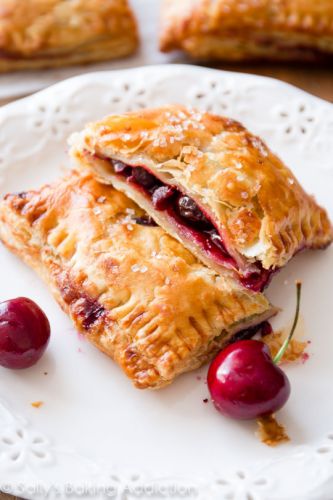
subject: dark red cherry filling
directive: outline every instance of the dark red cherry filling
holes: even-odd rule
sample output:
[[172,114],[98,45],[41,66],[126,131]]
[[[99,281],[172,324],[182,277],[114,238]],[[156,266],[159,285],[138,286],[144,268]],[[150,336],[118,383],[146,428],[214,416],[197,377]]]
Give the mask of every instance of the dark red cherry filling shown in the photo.
[[136,167],[138,168],[132,168],[131,175],[129,178],[129,180],[147,189],[155,188],[153,190],[153,191],[156,189],[157,185],[157,179],[151,174],[148,171],[141,167]]
[[262,337],[266,335],[267,335],[273,331],[271,325],[269,321],[265,321],[263,322],[253,326],[251,326],[236,333],[229,339],[226,346],[234,343],[241,340],[246,340],[250,339],[256,335],[257,334],[258,334]]
[[163,210],[167,209],[169,204],[170,204],[171,199],[176,197],[175,196],[176,192],[175,191],[172,187],[168,186],[160,186],[162,187],[157,187],[154,191],[152,195],[152,202],[156,210]]
[[113,168],[115,173],[120,174],[127,176],[130,176],[133,169],[122,162],[118,161],[114,161],[112,162]]
[[178,212],[181,217],[186,219],[186,220],[195,224],[198,228],[199,226],[203,229],[211,230],[211,223],[205,216],[194,200],[189,197],[185,195],[183,195],[178,198],[177,203]]
[[138,217],[134,217],[134,219],[135,223],[139,225],[146,226],[156,227],[157,225],[156,223],[150,216],[146,215],[144,216]]
[[[219,233],[211,221],[193,199],[183,193],[173,186],[167,185],[153,175],[145,168],[140,166],[134,167],[128,165],[118,160],[109,160],[115,173],[127,179],[127,182],[133,184],[142,191],[146,196],[150,198],[155,209],[159,211],[165,211],[174,222],[180,232],[189,239],[196,242],[211,258],[227,267],[238,270],[238,265],[235,259],[229,254]],[[263,269],[261,263],[257,262],[255,266],[257,270],[246,275],[240,275],[240,280],[243,286],[254,291],[261,291],[269,282],[272,275],[272,271]]]

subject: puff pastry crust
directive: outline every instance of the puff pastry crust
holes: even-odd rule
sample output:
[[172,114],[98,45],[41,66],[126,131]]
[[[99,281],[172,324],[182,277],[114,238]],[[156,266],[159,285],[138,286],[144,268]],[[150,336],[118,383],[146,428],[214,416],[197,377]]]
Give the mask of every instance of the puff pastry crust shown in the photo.
[[162,18],[160,46],[163,51],[182,49],[195,58],[204,59],[245,60],[243,59],[314,60],[333,56],[333,2],[329,0],[215,0],[164,0]]
[[53,185],[47,185],[39,190],[8,195],[0,205],[0,237],[7,246],[40,274],[50,287],[61,306],[71,317],[77,329],[101,350],[118,362],[138,388],[159,388],[171,382],[177,374],[194,369],[212,357],[228,339],[243,329],[257,324],[276,313],[263,295],[245,290],[227,275],[220,276],[205,267],[188,251],[160,228],[142,225],[143,211],[121,193],[108,186],[101,185],[88,175],[73,174]]
[[[101,182],[112,184],[132,198],[153,217],[155,221],[180,241],[208,266],[220,273],[226,267],[238,272],[244,285],[259,290],[267,283],[270,272],[284,266],[297,251],[306,248],[323,248],[332,241],[332,228],[326,212],[303,189],[289,169],[268,148],[259,138],[251,134],[240,124],[230,119],[175,106],[161,108],[110,116],[98,122],[89,125],[80,133],[71,138],[72,154],[80,167],[91,169]],[[184,194],[195,202],[210,224],[202,234],[211,231],[214,241],[202,241],[200,234],[180,220],[177,205],[179,197]],[[157,185],[169,186],[176,191],[165,211],[155,208],[151,194],[155,187],[146,190],[134,180],[132,175],[137,167],[142,167],[157,178]],[[115,166],[118,161],[131,167],[130,176],[117,173]],[[223,253],[219,252],[213,244],[216,240]]]
[[136,23],[127,0],[29,0],[29,7],[23,0],[2,0],[0,7],[0,72],[78,64],[111,59],[128,55],[136,49],[138,42]]

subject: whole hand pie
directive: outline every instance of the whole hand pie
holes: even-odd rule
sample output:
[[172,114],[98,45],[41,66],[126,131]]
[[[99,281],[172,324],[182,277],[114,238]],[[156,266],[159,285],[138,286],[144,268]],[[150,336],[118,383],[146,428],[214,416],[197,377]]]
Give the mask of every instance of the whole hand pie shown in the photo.
[[262,290],[274,271],[286,264],[295,253],[305,248],[323,248],[332,241],[332,229],[326,212],[304,191],[291,172],[267,147],[260,139],[250,134],[243,126],[232,120],[176,106],[111,116],[89,126],[82,132],[71,137],[72,154],[83,168],[88,167],[101,182],[113,184],[116,188],[123,191],[151,215],[156,222],[180,241],[210,268],[223,273],[226,267],[236,273],[244,286],[254,290]]
[[136,49],[138,42],[136,24],[127,0],[29,0],[28,2],[20,0],[0,0],[0,72],[27,69],[68,65],[112,59],[130,54]]
[[333,0],[181,0],[164,0],[162,15],[161,38],[160,44],[163,51],[182,49],[195,58],[206,59],[242,60],[248,59],[303,60],[313,61],[333,55]]
[[69,314],[77,329],[102,351],[116,360],[138,388],[158,388],[171,382],[176,375],[196,368],[216,354],[219,349],[236,335],[253,334],[253,328],[277,312],[262,295],[245,289],[226,274],[218,275],[201,264],[189,251],[152,222],[146,214],[123,194],[108,186],[100,185],[88,175],[79,175],[74,172],[54,185],[47,185],[39,190],[7,195],[0,205],[0,237],[7,246],[40,274],[48,284],[63,309]]

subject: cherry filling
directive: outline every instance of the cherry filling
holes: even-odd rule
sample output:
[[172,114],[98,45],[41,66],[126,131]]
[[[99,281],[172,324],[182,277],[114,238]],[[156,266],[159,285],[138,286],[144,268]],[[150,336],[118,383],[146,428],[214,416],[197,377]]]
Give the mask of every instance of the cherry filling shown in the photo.
[[257,325],[249,327],[240,331],[235,334],[228,340],[227,345],[229,345],[236,342],[241,340],[250,339],[256,335],[258,332],[263,337],[273,332],[271,325],[268,321],[265,321]]
[[[165,211],[173,220],[180,232],[203,248],[209,256],[223,265],[230,268],[238,269],[237,262],[228,252],[219,233],[213,224],[206,216],[193,199],[189,197],[173,186],[169,186],[164,183],[142,167],[132,167],[120,161],[113,160],[109,160],[116,174],[125,178],[129,183],[133,184],[142,191],[150,198],[155,209],[159,211]],[[260,262],[256,262],[256,266],[258,270],[247,275],[240,275],[240,280],[243,286],[255,291],[261,291],[269,282],[272,271],[263,269]]]

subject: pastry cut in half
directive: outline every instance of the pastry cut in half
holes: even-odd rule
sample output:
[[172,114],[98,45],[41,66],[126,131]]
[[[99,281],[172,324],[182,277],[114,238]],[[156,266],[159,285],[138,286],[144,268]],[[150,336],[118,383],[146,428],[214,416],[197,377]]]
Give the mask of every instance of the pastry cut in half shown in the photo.
[[250,59],[314,61],[333,57],[333,0],[181,0],[164,0],[162,11],[160,47],[165,52],[180,48],[196,59],[218,59],[236,61]]
[[213,357],[226,343],[236,338],[254,334],[255,327],[277,312],[262,294],[246,290],[227,274],[218,275],[204,266],[178,242],[153,223],[146,214],[122,193],[109,186],[99,184],[89,175],[82,175],[74,172],[53,185],[47,185],[38,190],[9,195],[0,203],[0,236],[5,245],[40,274],[50,287],[56,299],[71,318],[76,328],[102,351],[114,359],[139,388],[159,388],[169,383],[179,374],[196,368]]
[[111,59],[132,54],[138,45],[138,38],[136,24],[134,17],[127,0],[29,0],[28,2],[20,0],[0,0],[0,72],[4,72],[25,69],[31,69],[78,64]]
[[70,140],[72,146],[71,153],[82,168],[91,170],[100,182],[107,183],[124,192],[144,209],[162,227],[181,242],[209,267],[222,274],[226,268],[237,274],[241,283],[249,289],[262,290],[268,282],[273,272],[285,265],[295,253],[305,248],[325,248],[332,240],[332,228],[326,212],[305,192],[289,169],[268,148],[259,138],[252,135],[241,125],[233,120],[177,106],[169,106],[162,108],[109,116],[101,121],[89,125],[80,133],[74,134]]

